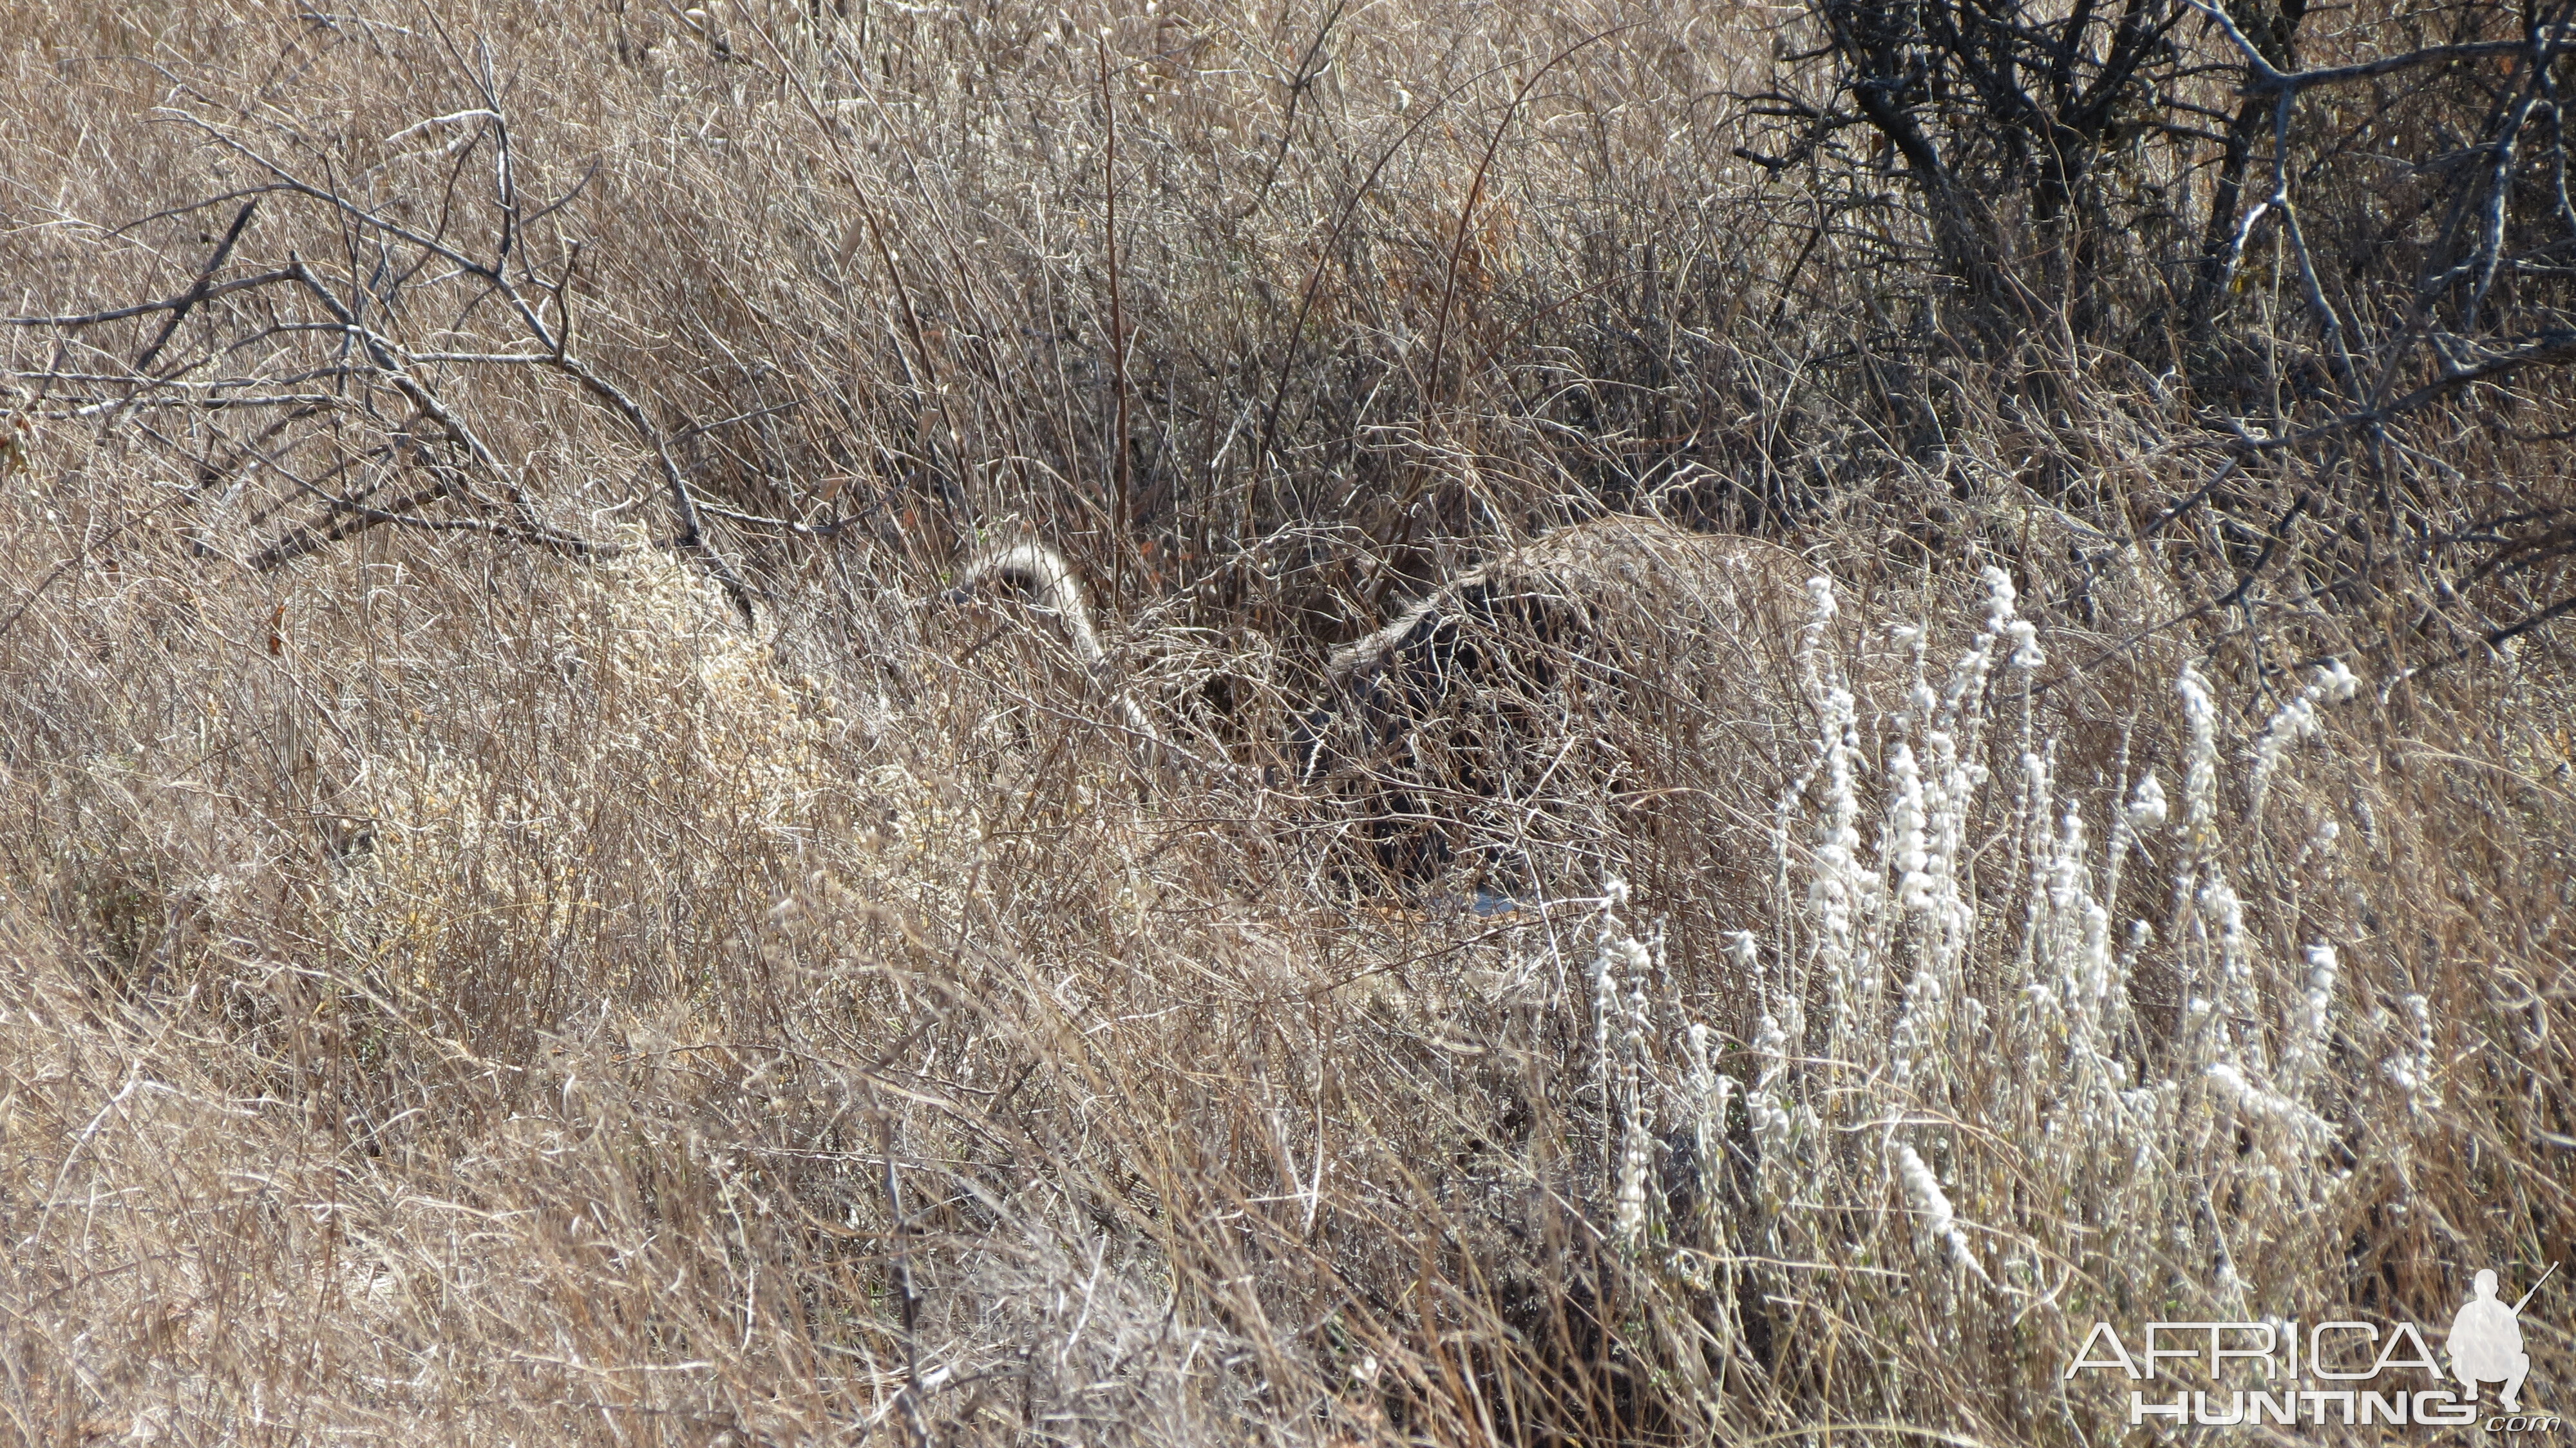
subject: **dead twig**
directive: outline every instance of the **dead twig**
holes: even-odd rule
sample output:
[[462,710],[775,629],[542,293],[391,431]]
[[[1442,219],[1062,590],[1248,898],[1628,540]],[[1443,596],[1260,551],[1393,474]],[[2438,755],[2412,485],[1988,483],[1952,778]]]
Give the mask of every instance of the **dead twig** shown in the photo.
[[170,310],[181,309],[236,292],[296,279],[293,268],[283,268],[192,289],[178,296],[108,310],[79,314],[0,317],[0,322],[21,326],[79,328]]
[[1109,304],[1109,346],[1114,395],[1114,420],[1111,439],[1115,485],[1111,535],[1113,608],[1125,597],[1127,533],[1131,525],[1131,449],[1129,445],[1129,392],[1126,369],[1127,348],[1120,282],[1117,224],[1117,132],[1106,37],[1098,45],[1099,84],[1105,137],[1103,171],[1105,202],[1104,246]]

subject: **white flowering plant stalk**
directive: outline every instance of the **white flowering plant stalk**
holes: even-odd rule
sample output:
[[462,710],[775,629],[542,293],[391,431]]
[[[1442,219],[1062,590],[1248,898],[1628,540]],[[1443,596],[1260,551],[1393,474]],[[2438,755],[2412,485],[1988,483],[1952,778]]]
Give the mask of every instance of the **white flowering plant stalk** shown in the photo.
[[[1975,625],[1946,670],[1931,665],[1930,627],[1895,631],[1914,667],[1879,713],[1822,638],[1839,605],[1821,579],[1803,658],[1812,728],[1811,764],[1776,810],[1774,908],[1727,946],[1741,1020],[1647,1004],[1650,954],[1630,920],[1653,906],[1613,879],[1600,911],[1589,1034],[1601,1139],[1602,1231],[1650,1300],[1685,1319],[1714,1380],[1752,1384],[1780,1411],[1819,1345],[1783,1341],[1829,1321],[1886,1368],[1877,1389],[1889,1421],[1961,1423],[1961,1406],[1928,1386],[1986,1372],[2040,1394],[2094,1320],[2294,1318],[2327,1291],[2336,1227],[2376,1191],[2364,1155],[2403,1149],[2354,1125],[2369,1110],[2433,1111],[2434,1007],[2419,993],[2382,1008],[2354,1001],[2337,895],[2349,896],[2330,797],[2297,791],[2303,845],[2289,870],[2261,824],[2284,811],[2303,756],[2358,685],[2339,661],[2313,671],[2231,761],[2221,688],[2189,661],[2124,723],[2119,750],[2082,766],[2032,702],[2047,655],[2007,576],[1987,569]],[[2074,1421],[2108,1424],[2099,1403],[2068,1401]],[[2241,887],[2240,867],[2265,871],[2261,904]],[[2316,905],[2276,912],[2285,886]],[[2374,1048],[2383,1064],[2356,1071],[2353,1053]],[[1910,1379],[1904,1363],[1945,1365]]]

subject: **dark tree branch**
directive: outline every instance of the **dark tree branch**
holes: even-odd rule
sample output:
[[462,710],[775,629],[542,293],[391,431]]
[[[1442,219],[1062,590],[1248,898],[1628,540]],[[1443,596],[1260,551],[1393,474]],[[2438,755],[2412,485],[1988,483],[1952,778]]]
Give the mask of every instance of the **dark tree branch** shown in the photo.
[[2288,73],[2264,65],[2240,90],[2246,95],[2267,95],[2376,77],[2423,65],[2514,54],[2530,49],[2523,41],[2489,41],[2437,46],[2349,65]]
[[84,314],[21,316],[0,318],[7,323],[22,326],[79,328],[163,311],[183,309],[230,293],[296,279],[295,268],[283,268],[216,284],[191,288],[189,292],[162,300]]
[[227,262],[259,203],[259,197],[254,197],[242,206],[222,240],[203,268],[192,290],[171,310],[171,314],[159,333],[131,366],[137,374],[148,374],[150,367],[189,313],[204,298],[214,276]]

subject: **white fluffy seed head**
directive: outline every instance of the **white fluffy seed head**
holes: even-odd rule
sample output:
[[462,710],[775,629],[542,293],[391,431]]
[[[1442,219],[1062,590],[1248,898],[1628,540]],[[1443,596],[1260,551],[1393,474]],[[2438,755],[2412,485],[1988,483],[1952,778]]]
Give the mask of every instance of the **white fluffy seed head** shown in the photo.
[[2015,620],[2007,625],[2005,632],[2014,647],[2007,661],[2011,667],[2027,670],[2037,668],[2045,662],[2045,654],[2036,641],[2036,626],[2025,620]]
[[1736,931],[1729,934],[1727,947],[1731,957],[1739,969],[1749,974],[1757,970],[1759,965],[1759,939],[1753,931]]
[[2151,835],[2161,830],[2169,817],[2169,806],[2164,788],[2152,769],[2141,778],[2127,807],[2127,817],[2132,829],[2141,836]]
[[2176,686],[2182,701],[2189,733],[2183,794],[2185,845],[2196,854],[2213,850],[2218,842],[2216,827],[2218,746],[2216,740],[2217,708],[2213,695],[2195,666],[2185,663]]
[[2340,659],[2328,660],[2321,670],[2321,681],[2328,702],[2346,702],[2359,692],[2360,681]]
[[1808,580],[1806,586],[1812,604],[1812,622],[1820,627],[1835,617],[1837,610],[1835,591],[1831,579],[1823,575],[1817,575]]
[[1926,1229],[1935,1236],[1945,1236],[1955,1229],[1955,1211],[1936,1176],[1911,1145],[1899,1143],[1895,1149],[1900,1178],[1914,1209],[1923,1216]]
[[2230,1062],[2219,1062],[2207,1067],[2207,1076],[2221,1098],[2234,1106],[2241,1116],[2278,1125],[2291,1135],[2311,1142],[2321,1142],[2332,1137],[2332,1128],[2308,1108],[2285,1095],[2257,1084],[2238,1066]]
[[2008,573],[1995,565],[1987,565],[1980,572],[1988,591],[1986,606],[1989,630],[2001,633],[2016,614],[2017,591]]

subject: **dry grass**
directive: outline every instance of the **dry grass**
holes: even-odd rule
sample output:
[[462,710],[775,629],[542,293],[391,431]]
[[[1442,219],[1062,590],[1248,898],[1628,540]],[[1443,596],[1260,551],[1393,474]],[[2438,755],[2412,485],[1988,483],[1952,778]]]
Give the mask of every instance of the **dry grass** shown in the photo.
[[[334,12],[33,8],[0,49],[0,257],[13,314],[77,314],[303,266],[196,306],[142,368],[168,315],[6,331],[15,397],[0,500],[0,1422],[29,1442],[1403,1442],[2106,1441],[2126,1398],[2059,1374],[2093,1321],[2351,1315],[2443,1325],[2482,1265],[2523,1283],[2576,1248],[2576,982],[2567,948],[2576,700],[2548,629],[2454,656],[2556,593],[2567,397],[2542,373],[2388,425],[2378,447],[2268,451],[2186,508],[2230,444],[2173,378],[2090,341],[1925,361],[1921,219],[1817,226],[1833,197],[1735,155],[1768,134],[1722,99],[1768,84],[1767,12],[1653,5],[1540,19],[1431,5],[1305,12],[743,5],[701,11],[369,4]],[[939,599],[967,552],[1037,534],[1092,581],[1106,664],[1009,598]],[[1475,561],[1497,578],[1361,712],[1327,659]],[[2546,1296],[2524,1319],[2542,1405],[2576,1384],[2575,1316]],[[1331,770],[1300,776],[1301,714],[1339,699]],[[2280,279],[2239,342],[2288,348]],[[1165,737],[1145,748],[1103,676]],[[1102,241],[1113,125],[1119,232]]]

